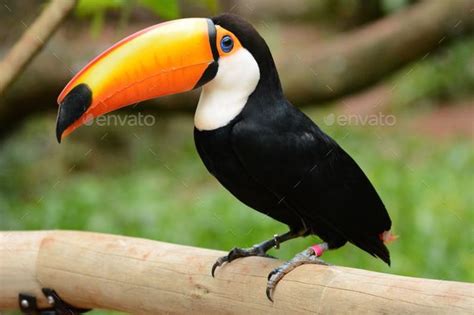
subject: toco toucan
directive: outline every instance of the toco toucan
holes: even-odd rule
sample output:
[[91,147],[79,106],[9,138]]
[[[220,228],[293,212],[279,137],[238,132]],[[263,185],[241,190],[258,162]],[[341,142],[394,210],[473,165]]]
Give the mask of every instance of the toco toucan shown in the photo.
[[266,43],[252,25],[236,15],[225,14],[210,18],[190,18],[161,23],[138,32],[120,41],[93,60],[70,81],[58,97],[59,109],[56,129],[58,141],[90,119],[125,106],[156,97],[188,91],[203,86],[194,118],[194,137],[197,150],[207,169],[225,188],[246,205],[289,226],[289,231],[249,248],[233,248],[227,256],[220,257],[212,267],[212,276],[217,267],[241,257],[254,256],[266,256],[266,252],[286,241],[300,236],[317,235],[323,242],[310,247],[270,273],[267,285],[267,295],[270,300],[277,282],[287,273],[299,265],[306,263],[325,263],[319,258],[326,250],[338,248],[349,242],[390,264],[389,251],[384,244],[390,237],[391,220],[384,205],[371,183],[353,159],[311,120],[285,98],[274,61]]

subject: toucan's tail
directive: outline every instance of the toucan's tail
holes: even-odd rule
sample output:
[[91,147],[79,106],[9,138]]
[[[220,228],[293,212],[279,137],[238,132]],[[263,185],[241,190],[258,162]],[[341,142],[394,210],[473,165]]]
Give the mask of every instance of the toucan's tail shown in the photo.
[[377,243],[375,247],[372,247],[372,254],[380,258],[381,259],[389,266],[391,265],[390,254],[388,249],[383,242],[384,241],[379,240],[375,243]]
[[391,263],[389,250],[386,245],[396,240],[398,237],[389,231],[385,231],[376,237],[367,237],[362,240],[355,240],[353,243],[370,254],[381,259],[390,266]]

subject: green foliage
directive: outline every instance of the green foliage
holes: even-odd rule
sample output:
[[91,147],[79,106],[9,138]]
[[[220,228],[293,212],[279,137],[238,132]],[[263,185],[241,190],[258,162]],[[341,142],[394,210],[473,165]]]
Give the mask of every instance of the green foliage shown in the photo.
[[104,14],[106,11],[121,10],[128,6],[143,7],[152,11],[158,16],[168,19],[178,18],[179,14],[179,9],[178,0],[158,0],[160,1],[152,0],[102,0],[98,1],[92,0],[80,0],[76,9],[76,14],[79,16],[92,16],[98,14]]
[[76,12],[79,16],[83,16],[92,15],[98,12],[102,12],[108,10],[115,9],[119,9],[123,7],[128,0],[103,0],[99,1],[93,0],[80,0],[77,5]]
[[217,14],[219,11],[219,1],[217,0],[201,0],[203,5],[208,8],[211,13],[213,14]]
[[76,10],[77,16],[84,18],[91,18],[91,31],[93,35],[97,35],[102,29],[104,24],[104,20],[106,12],[112,10],[120,10],[125,7],[128,2],[127,0],[103,0],[99,1],[91,0],[80,0],[77,5]]
[[394,76],[392,85],[396,86],[393,104],[398,107],[402,107],[422,101],[424,102],[462,99],[470,96],[474,90],[474,38],[470,37],[459,41],[420,61],[407,67]]
[[138,7],[142,7],[151,11],[162,19],[174,19],[180,17],[178,0],[158,0],[160,1],[152,0],[103,0],[99,1],[91,0],[80,0],[76,9],[76,14],[80,17],[91,19],[91,30],[94,36],[96,35],[102,30],[106,13],[110,11],[115,11],[120,13],[122,21],[126,20],[131,10]]
[[[76,15],[81,18],[90,19],[91,21],[91,31],[94,36],[98,35],[102,29],[104,24],[106,14],[109,12],[117,12],[120,16],[120,21],[122,24],[126,22],[132,10],[139,8],[143,8],[149,10],[162,19],[166,19],[166,20],[179,18],[181,14],[178,0],[102,0],[98,1],[94,0],[80,0],[76,8]],[[218,9],[218,0],[201,0],[193,2],[194,5],[201,5],[208,9],[210,12],[215,13]]]
[[410,2],[415,2],[412,0],[381,0],[384,11],[388,13],[393,13],[393,12],[401,9],[406,7],[412,3]]
[[153,0],[138,0],[138,3],[154,12],[156,15],[166,19],[174,19],[179,17],[179,8],[177,0],[159,0],[161,1]]

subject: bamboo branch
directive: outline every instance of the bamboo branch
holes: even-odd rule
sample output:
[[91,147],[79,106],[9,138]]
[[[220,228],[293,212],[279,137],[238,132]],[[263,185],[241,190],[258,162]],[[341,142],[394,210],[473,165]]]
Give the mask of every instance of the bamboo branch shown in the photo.
[[51,2],[42,13],[26,31],[5,57],[0,63],[0,94],[2,94],[14,80],[24,69],[42,48],[71,11],[75,6],[77,0],[52,0]]
[[267,274],[282,262],[274,259],[252,257],[241,259],[219,269],[214,279],[210,275],[210,267],[217,257],[225,252],[177,245],[135,238],[83,232],[57,231],[38,232],[0,232],[0,310],[17,308],[19,292],[35,294],[43,307],[47,304],[40,291],[43,286],[55,289],[63,300],[77,307],[88,308],[98,308],[145,314],[168,313],[228,313],[239,314],[270,313],[320,313],[341,314],[358,312],[366,314],[385,313],[399,314],[416,313],[472,314],[474,285],[466,283],[423,279],[391,275],[344,267],[308,265],[299,267],[284,278],[276,289],[273,304],[267,300],[264,292]]

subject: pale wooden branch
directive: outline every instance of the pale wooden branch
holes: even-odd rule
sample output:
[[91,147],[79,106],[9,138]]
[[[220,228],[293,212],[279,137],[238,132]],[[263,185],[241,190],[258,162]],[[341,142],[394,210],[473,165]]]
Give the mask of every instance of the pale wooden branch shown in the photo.
[[474,285],[466,283],[423,279],[391,275],[350,268],[307,265],[299,267],[287,275],[278,286],[274,294],[275,303],[268,301],[264,292],[268,272],[280,264],[279,260],[252,257],[241,259],[219,269],[213,279],[210,274],[210,268],[216,258],[225,252],[177,245],[135,238],[83,232],[57,231],[38,232],[0,232],[0,310],[17,308],[19,292],[35,294],[43,307],[47,304],[39,289],[45,287],[54,288],[64,300],[78,307],[117,310],[137,314],[178,313],[227,314],[310,313],[335,314],[359,313],[370,314],[436,314],[472,314],[474,299]]
[[23,70],[42,48],[71,11],[75,6],[77,0],[52,0],[42,13],[26,31],[5,57],[0,63],[0,94],[2,94],[6,89]]

